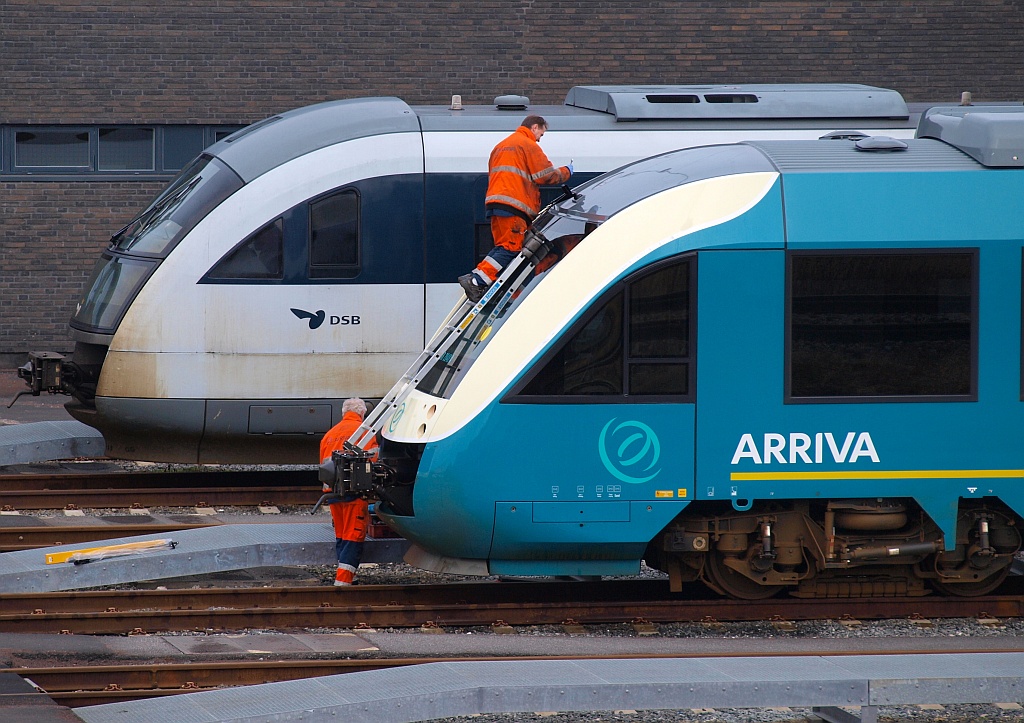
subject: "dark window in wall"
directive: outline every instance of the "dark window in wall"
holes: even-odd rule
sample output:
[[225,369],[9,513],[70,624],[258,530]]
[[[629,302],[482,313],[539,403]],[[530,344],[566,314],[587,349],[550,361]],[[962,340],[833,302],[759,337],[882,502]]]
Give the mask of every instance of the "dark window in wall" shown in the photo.
[[16,130],[15,135],[14,157],[13,166],[18,169],[56,168],[61,169],[89,169],[91,165],[89,129],[34,128]]
[[278,218],[251,235],[239,244],[211,269],[206,278],[211,279],[281,279],[283,275],[283,220]]
[[903,251],[891,252],[833,253],[796,252],[789,254],[787,329],[787,396],[790,401],[834,401],[838,398],[972,399],[976,394],[977,282],[977,254],[973,251]]
[[163,166],[165,170],[180,170],[201,153],[205,146],[205,135],[203,126],[170,126],[164,129],[163,160]]
[[309,278],[352,278],[359,273],[359,195],[353,190],[346,190],[323,197],[310,203],[309,224]]
[[108,175],[114,173],[147,174],[166,174],[180,171],[199,155],[209,145],[237,130],[238,126],[148,126],[120,125],[116,126],[0,126],[0,174],[27,175],[37,177],[41,174],[77,176],[92,174]]
[[119,170],[142,171],[151,171],[155,169],[154,129],[142,127],[100,127],[98,133],[98,170],[103,171]]
[[578,401],[601,402],[686,397],[692,388],[692,312],[695,265],[691,257],[666,263],[618,284],[593,306],[593,310],[569,333],[567,338],[540,362],[538,370],[532,373],[516,392],[521,401],[541,401],[544,397],[564,402],[566,397],[578,397]]

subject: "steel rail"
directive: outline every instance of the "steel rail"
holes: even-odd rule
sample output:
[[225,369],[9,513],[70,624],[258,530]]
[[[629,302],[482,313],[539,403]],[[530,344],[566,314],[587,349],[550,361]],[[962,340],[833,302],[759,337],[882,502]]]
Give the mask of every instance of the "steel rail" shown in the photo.
[[0,527],[0,552],[9,552],[48,547],[148,534],[159,534],[204,528],[223,524],[221,521],[202,523],[171,523],[167,524],[155,523],[119,523],[84,525],[51,525],[24,527]]
[[230,471],[215,470],[211,471],[181,471],[69,473],[65,474],[0,474],[0,490],[9,491],[54,491],[116,488],[120,489],[252,486],[297,487],[319,486],[316,470],[270,470]]
[[[577,624],[626,624],[640,620],[650,624],[687,622],[788,620],[1019,617],[1024,613],[1024,598],[1018,595],[989,596],[973,598],[926,597],[922,598],[782,599],[755,601],[683,599],[661,594],[657,583],[645,585],[629,580],[632,595],[597,594],[583,582],[578,590],[554,582],[545,598],[543,583],[489,583],[455,586],[366,586],[340,592],[331,587],[273,589],[264,597],[258,588],[223,590],[205,596],[201,590],[181,591],[173,609],[165,602],[174,599],[169,591],[135,591],[123,598],[108,598],[110,605],[100,610],[94,605],[103,598],[84,598],[85,594],[0,595],[0,632],[111,634],[197,630],[239,630],[256,628],[461,627],[487,626],[502,623],[519,626]],[[59,607],[53,595],[65,595],[69,601],[62,611],[49,611],[43,606]],[[72,601],[92,600],[93,609],[70,608]],[[161,598],[168,608],[159,609]]]
[[313,505],[320,494],[320,487],[316,485],[303,487],[285,486],[245,487],[115,488],[78,490],[0,490],[0,509],[28,510],[61,509],[72,505],[79,509],[89,508],[172,507],[284,505]]

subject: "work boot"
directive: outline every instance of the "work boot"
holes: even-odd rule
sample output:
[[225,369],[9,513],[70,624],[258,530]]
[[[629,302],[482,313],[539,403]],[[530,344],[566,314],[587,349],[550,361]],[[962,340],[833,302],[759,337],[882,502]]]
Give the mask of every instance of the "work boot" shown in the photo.
[[471,302],[476,303],[482,298],[488,287],[475,272],[458,277],[458,282],[463,289],[467,297]]

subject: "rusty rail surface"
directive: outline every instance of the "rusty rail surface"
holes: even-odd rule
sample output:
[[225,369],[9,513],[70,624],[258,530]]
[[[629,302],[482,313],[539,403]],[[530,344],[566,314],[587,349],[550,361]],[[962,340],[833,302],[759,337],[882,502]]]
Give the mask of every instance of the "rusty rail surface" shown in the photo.
[[0,475],[0,509],[20,510],[148,507],[280,505],[312,505],[319,496],[320,485],[313,470],[227,471],[62,474],[32,474]]
[[753,602],[700,597],[696,599],[671,595],[664,581],[621,580],[598,582],[491,582],[438,585],[369,585],[339,590],[332,587],[264,588],[170,591],[161,590],[22,594],[0,594],[0,632],[110,634],[202,630],[391,627],[407,628],[424,626],[457,627],[490,626],[501,620],[510,625],[560,625],[571,619],[581,625],[629,623],[640,619],[649,623],[731,621],[1004,617],[1015,618],[1024,614],[1024,595],[1006,594],[972,598],[866,598],[809,600],[780,598]]
[[294,487],[319,486],[316,470],[305,470],[200,471],[108,472],[53,474],[0,474],[0,491],[42,491],[87,490],[112,488],[125,489],[139,489],[260,486]]
[[219,521],[201,523],[111,523],[84,525],[49,525],[22,527],[0,527],[0,553],[88,542],[125,537],[150,534],[159,534],[204,528],[224,524]]

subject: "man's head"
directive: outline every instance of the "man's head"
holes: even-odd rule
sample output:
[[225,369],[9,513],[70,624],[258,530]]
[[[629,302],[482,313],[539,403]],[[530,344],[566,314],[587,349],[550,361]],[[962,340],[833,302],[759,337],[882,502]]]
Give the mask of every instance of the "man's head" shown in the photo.
[[366,406],[364,401],[359,398],[349,398],[343,402],[342,409],[342,413],[355,412],[361,417],[365,417],[366,411]]
[[545,133],[548,126],[547,121],[542,117],[538,115],[529,115],[522,121],[521,126],[530,130],[533,135],[535,140],[539,142],[541,138]]

